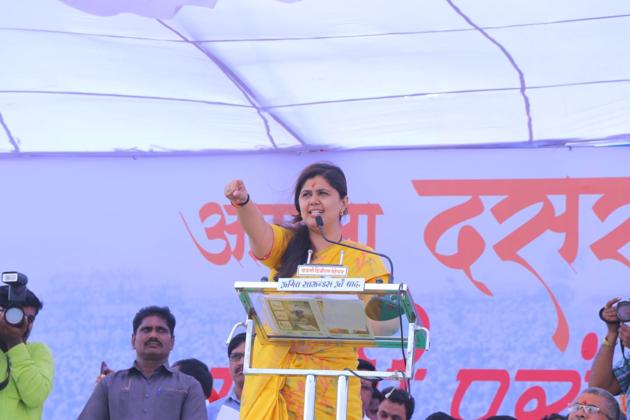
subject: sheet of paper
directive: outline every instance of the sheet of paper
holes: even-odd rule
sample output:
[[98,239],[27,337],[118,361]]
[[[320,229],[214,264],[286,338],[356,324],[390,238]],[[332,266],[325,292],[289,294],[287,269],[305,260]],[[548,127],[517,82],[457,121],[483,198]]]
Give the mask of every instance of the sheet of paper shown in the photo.
[[289,297],[270,297],[265,299],[267,308],[274,330],[281,334],[297,336],[327,336],[328,332],[324,325],[318,302],[313,299],[297,299]]
[[352,300],[326,299],[322,299],[321,302],[324,323],[331,336],[350,336],[373,337],[368,324],[364,309],[364,303],[358,299]]

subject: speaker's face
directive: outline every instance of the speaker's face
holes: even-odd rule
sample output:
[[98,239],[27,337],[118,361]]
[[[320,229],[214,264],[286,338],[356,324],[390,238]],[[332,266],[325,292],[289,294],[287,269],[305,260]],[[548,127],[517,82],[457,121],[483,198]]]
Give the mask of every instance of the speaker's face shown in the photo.
[[[347,197],[341,198],[339,192],[323,177],[319,175],[314,177],[307,179],[300,190],[299,197],[300,215],[305,224],[312,230],[317,231],[316,217],[321,216],[324,222],[324,227],[327,231],[330,228],[340,228],[340,218],[346,212],[348,200]],[[339,238],[335,237],[330,239],[335,240],[339,240]]]

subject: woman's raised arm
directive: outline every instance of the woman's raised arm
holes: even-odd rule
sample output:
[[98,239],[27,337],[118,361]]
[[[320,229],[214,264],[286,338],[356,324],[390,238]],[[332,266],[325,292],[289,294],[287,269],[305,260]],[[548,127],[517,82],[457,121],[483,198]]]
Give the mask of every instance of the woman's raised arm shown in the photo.
[[262,214],[254,204],[242,180],[237,179],[231,181],[225,186],[224,193],[226,197],[237,210],[237,215],[238,219],[249,238],[250,242],[250,247],[254,255],[259,258],[263,258],[268,255],[271,251],[273,243],[273,232],[271,226],[264,218]]

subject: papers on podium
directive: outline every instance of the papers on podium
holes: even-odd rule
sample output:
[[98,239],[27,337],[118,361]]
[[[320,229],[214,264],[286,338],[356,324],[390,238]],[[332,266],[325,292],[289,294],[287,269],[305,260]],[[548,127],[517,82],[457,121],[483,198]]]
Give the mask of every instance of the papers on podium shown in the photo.
[[356,295],[321,297],[284,296],[264,296],[264,305],[268,315],[269,324],[274,334],[295,337],[322,337],[345,338],[373,338],[373,333],[365,315],[364,304]]

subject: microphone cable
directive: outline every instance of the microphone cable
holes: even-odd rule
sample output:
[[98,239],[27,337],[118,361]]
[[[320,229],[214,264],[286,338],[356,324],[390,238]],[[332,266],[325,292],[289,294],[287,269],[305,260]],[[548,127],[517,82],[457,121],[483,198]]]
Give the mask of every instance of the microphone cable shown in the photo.
[[[384,254],[377,252],[330,240],[326,236],[324,232],[324,223],[321,215],[317,215],[315,219],[318,228],[324,240],[330,243],[367,253],[379,256],[385,258],[388,262],[390,266],[390,271],[389,276],[392,284],[394,282],[394,268],[393,263],[390,257]],[[405,352],[403,329],[402,310],[402,292],[401,285],[399,286],[397,294],[398,299],[397,300],[399,324],[400,342],[400,347],[404,365],[406,370],[407,358]],[[411,396],[411,378],[407,378],[406,382],[407,384],[407,391]],[[415,352],[415,329],[413,337],[408,337],[408,340],[414,339],[413,347]]]

